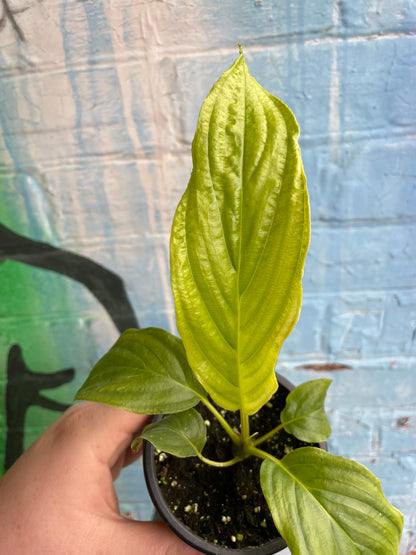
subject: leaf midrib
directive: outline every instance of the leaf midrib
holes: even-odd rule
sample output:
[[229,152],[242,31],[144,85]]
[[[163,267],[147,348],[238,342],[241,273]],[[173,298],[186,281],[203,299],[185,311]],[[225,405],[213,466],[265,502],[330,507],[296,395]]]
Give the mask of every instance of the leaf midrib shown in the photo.
[[238,370],[238,387],[240,403],[240,410],[244,410],[243,403],[243,397],[241,385],[241,336],[240,332],[241,326],[241,308],[240,285],[240,278],[242,251],[243,210],[244,200],[244,164],[246,149],[246,106],[247,84],[247,70],[245,62],[241,54],[243,68],[244,82],[244,106],[243,110],[244,116],[243,144],[242,149],[242,154],[240,159],[241,193],[240,203],[239,226],[240,224],[239,235],[238,264],[236,274],[237,318],[237,347],[236,354]]

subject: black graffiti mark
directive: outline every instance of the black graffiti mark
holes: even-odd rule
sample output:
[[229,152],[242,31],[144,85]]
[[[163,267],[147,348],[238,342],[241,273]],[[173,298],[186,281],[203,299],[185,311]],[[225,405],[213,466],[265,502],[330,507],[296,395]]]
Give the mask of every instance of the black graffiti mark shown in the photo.
[[19,9],[11,9],[9,5],[8,0],[2,0],[3,12],[0,18],[0,31],[4,29],[8,21],[11,23],[12,27],[17,35],[20,41],[26,41],[25,36],[21,28],[16,20],[15,15],[22,13],[30,7],[26,7]]
[[0,224],[0,262],[8,259],[20,262],[43,269],[55,272],[73,279],[83,284],[97,299],[107,311],[120,333],[130,327],[138,328],[139,324],[129,300],[122,280],[118,275],[85,257],[54,247],[46,243],[39,242],[20,235]]
[[37,406],[56,411],[63,411],[69,406],[43,396],[40,391],[57,387],[69,382],[73,379],[75,373],[73,368],[64,369],[54,373],[35,373],[30,370],[23,359],[21,346],[15,344],[10,348],[8,356],[7,369],[6,403],[7,427],[6,445],[4,466],[7,471],[23,451],[25,416],[29,406]]
[[[13,260],[46,270],[52,271],[73,279],[85,285],[107,311],[119,332],[131,327],[139,328],[138,322],[126,293],[123,282],[119,276],[87,258],[20,235],[0,224],[0,263],[6,260]],[[5,469],[9,468],[23,451],[24,421],[27,409],[34,404],[52,410],[63,411],[67,406],[42,396],[40,390],[57,387],[72,380],[75,372],[72,368],[49,374],[39,374],[30,371],[23,359],[21,347],[14,344],[9,351],[7,371],[6,401],[7,429],[5,460]]]

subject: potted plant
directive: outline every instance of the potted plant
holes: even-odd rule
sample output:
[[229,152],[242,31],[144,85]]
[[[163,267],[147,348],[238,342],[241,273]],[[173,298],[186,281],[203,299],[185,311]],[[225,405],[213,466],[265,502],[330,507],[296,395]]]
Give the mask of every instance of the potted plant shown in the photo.
[[[201,502],[180,492],[176,479],[161,463],[155,485],[167,485],[164,493],[151,495],[164,499],[166,491],[174,489],[177,500],[169,510],[176,523],[175,505],[192,517],[196,528],[210,519],[208,507],[212,507],[214,489],[219,489],[219,500],[223,499],[219,476],[227,470],[225,481],[234,486],[234,507],[241,506],[254,490],[257,496],[251,514],[261,513],[262,520],[254,522],[254,529],[267,528],[266,540],[259,538],[258,554],[272,553],[283,547],[282,536],[293,554],[333,554],[376,553],[382,555],[397,554],[404,517],[387,500],[376,477],[362,465],[319,448],[331,432],[323,405],[330,380],[312,380],[293,389],[274,374],[279,350],[299,318],[302,296],[301,281],[310,232],[309,202],[298,143],[299,128],[288,106],[263,89],[250,74],[240,47],[240,56],[219,79],[203,102],[192,147],[193,171],[174,218],[170,243],[171,277],[179,338],[162,329],[126,330],[93,369],[75,398],[103,402],[132,412],[165,415],[148,425],[132,447],[145,438],[156,450],[145,463],[153,468],[153,462],[188,463],[185,479],[190,483],[189,467],[197,482],[201,479],[198,464],[210,469],[209,480],[215,487],[202,493]],[[212,553],[256,551],[251,535],[233,523],[227,507],[219,510],[223,526],[215,525],[219,536],[195,545],[199,550]],[[182,538],[191,543],[194,533],[186,526]],[[272,520],[277,541],[269,539]],[[264,414],[275,419],[262,424]]]

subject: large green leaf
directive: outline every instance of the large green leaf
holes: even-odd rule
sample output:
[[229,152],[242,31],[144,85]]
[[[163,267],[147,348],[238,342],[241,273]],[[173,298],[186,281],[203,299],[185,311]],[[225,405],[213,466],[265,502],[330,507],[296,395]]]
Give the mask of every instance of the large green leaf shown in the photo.
[[331,428],[324,407],[324,403],[327,390],[332,380],[328,379],[315,379],[304,383],[298,386],[289,393],[286,399],[286,404],[280,416],[285,430],[295,436],[299,439],[311,443],[315,443],[323,441],[329,437],[331,433]]
[[261,467],[261,486],[278,529],[286,541],[293,555],[333,555],[348,554],[397,555],[403,522],[403,518],[400,512],[389,504],[383,493],[379,480],[366,468],[358,463],[313,447],[306,447],[294,451],[279,461],[265,460]]
[[144,414],[172,413],[182,411],[196,405],[206,395],[204,390],[193,374],[189,366],[181,340],[164,330],[156,328],[130,329],[124,332],[106,355],[101,358],[92,370],[86,381],[77,393],[76,399],[90,400],[119,407],[132,412]]
[[206,428],[203,420],[200,414],[194,408],[189,410],[167,416],[160,420],[147,426],[142,433],[140,437],[149,441],[159,450],[172,454],[178,457],[183,457],[196,456],[200,454],[206,442]]
[[281,345],[293,328],[299,316],[302,293],[301,288],[304,260],[309,242],[309,203],[297,139],[299,131],[295,117],[284,104],[261,87],[249,73],[244,59],[242,54],[214,86],[202,106],[193,144],[193,169],[189,184],[175,215],[171,238],[171,273],[178,328],[192,368],[217,403],[229,410],[241,409],[253,415],[277,389],[274,367]]

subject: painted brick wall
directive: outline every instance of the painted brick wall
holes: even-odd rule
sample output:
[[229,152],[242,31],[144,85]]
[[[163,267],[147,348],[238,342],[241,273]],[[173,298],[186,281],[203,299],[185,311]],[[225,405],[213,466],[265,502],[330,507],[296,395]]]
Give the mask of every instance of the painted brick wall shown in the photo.
[[[53,405],[28,406],[24,416],[23,448],[68,404],[96,359],[112,344],[123,324],[137,318],[141,326],[155,325],[174,330],[173,306],[169,289],[167,244],[173,211],[187,183],[191,166],[190,148],[199,108],[213,83],[238,55],[237,42],[242,43],[250,70],[261,84],[292,107],[301,127],[301,146],[311,199],[312,239],[305,270],[303,310],[299,324],[283,348],[278,367],[294,384],[320,376],[333,378],[327,403],[333,428],[330,450],[365,463],[380,478],[387,497],[406,515],[401,555],[416,553],[416,369],[416,268],[415,261],[416,227],[415,99],[416,81],[416,4],[414,0],[284,0],[182,0],[50,1],[4,2],[0,39],[0,223],[9,231],[31,240],[30,249],[43,245],[82,257],[84,266],[90,261],[122,278],[130,305],[112,310],[81,279],[35,265],[40,249],[16,258],[2,243],[0,249],[0,407],[0,457],[5,460],[11,423],[5,409],[11,346],[19,345],[28,370],[60,377],[60,370],[72,368],[71,380],[51,381],[46,395]],[[117,484],[123,509],[146,519],[151,511],[142,482],[136,483],[137,467],[126,472]]]

